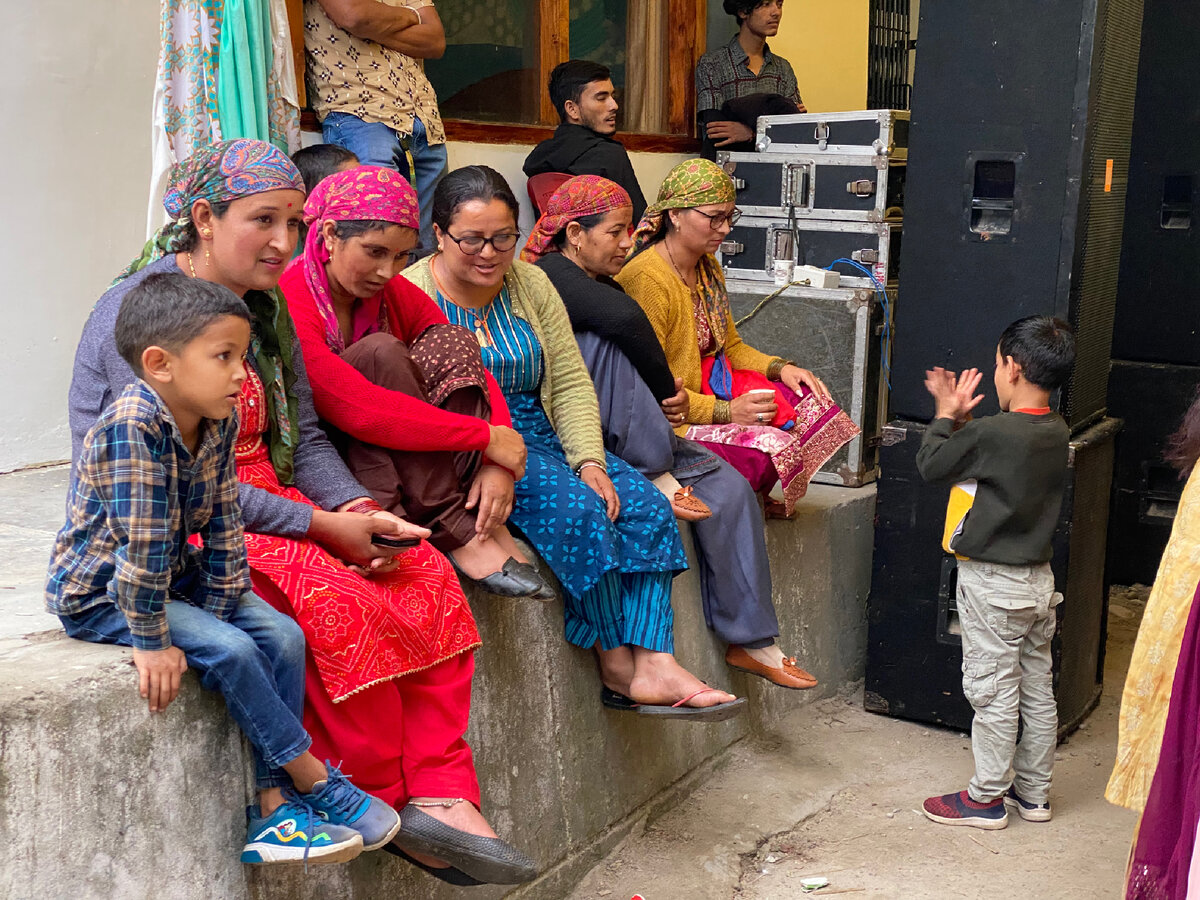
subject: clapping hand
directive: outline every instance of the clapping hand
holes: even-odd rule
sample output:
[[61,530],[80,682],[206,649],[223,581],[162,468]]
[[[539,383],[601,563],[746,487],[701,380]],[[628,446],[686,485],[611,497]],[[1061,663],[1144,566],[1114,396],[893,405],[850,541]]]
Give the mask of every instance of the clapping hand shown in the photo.
[[948,418],[957,423],[965,421],[973,410],[983,399],[983,394],[974,394],[982,379],[982,374],[978,369],[972,368],[964,371],[958,375],[941,367],[936,367],[926,372],[925,386],[935,401],[935,418]]

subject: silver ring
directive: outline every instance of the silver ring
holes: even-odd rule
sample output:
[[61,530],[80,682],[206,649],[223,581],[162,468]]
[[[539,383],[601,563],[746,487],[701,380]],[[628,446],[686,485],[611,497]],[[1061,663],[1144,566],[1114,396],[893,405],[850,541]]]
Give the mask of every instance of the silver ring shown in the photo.
[[760,413],[756,417],[757,422],[762,423],[764,420],[764,415]]

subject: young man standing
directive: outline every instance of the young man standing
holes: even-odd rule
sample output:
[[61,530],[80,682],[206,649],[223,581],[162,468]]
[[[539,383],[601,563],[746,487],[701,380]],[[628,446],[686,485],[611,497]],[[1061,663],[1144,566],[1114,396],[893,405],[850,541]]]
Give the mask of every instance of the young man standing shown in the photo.
[[537,145],[526,159],[523,169],[527,177],[548,172],[560,172],[572,175],[597,175],[615,182],[628,191],[633,203],[633,221],[638,222],[647,205],[624,146],[615,139],[617,105],[610,70],[605,66],[585,60],[570,60],[556,66],[551,73],[548,86],[551,99],[559,113],[561,122],[553,136]]
[[766,40],[777,35],[783,11],[784,0],[724,0],[723,7],[726,13],[736,18],[740,29],[727,44],[707,52],[701,58],[696,68],[697,110],[702,132],[718,149],[754,140],[754,127],[733,117],[723,107],[730,102],[754,94],[777,95],[795,104],[797,113],[806,111],[799,93],[796,77],[789,62],[771,52]]

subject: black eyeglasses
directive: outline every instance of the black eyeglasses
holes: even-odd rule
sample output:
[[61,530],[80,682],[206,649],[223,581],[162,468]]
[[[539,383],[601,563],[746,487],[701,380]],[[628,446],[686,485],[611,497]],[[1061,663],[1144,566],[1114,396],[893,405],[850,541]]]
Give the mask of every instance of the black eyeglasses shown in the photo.
[[504,253],[513,249],[520,238],[520,232],[498,234],[488,238],[480,236],[469,236],[458,239],[447,231],[443,233],[456,243],[465,255],[477,255],[482,251],[485,245],[490,243],[497,253]]
[[714,230],[719,230],[723,225],[727,223],[732,227],[737,223],[742,215],[742,211],[735,207],[731,212],[725,213],[708,214],[696,208],[692,208],[692,211],[696,212],[709,220],[710,227]]

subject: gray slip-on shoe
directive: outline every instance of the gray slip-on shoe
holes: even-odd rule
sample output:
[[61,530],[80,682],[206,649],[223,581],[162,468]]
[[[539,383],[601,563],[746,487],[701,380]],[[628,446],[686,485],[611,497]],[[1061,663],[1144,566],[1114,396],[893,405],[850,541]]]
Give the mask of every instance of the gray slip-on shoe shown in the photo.
[[400,810],[401,830],[392,841],[400,848],[437,857],[466,874],[482,882],[500,884],[519,884],[532,880],[538,873],[536,864],[530,857],[498,838],[490,838],[474,835],[445,824],[410,804]]

